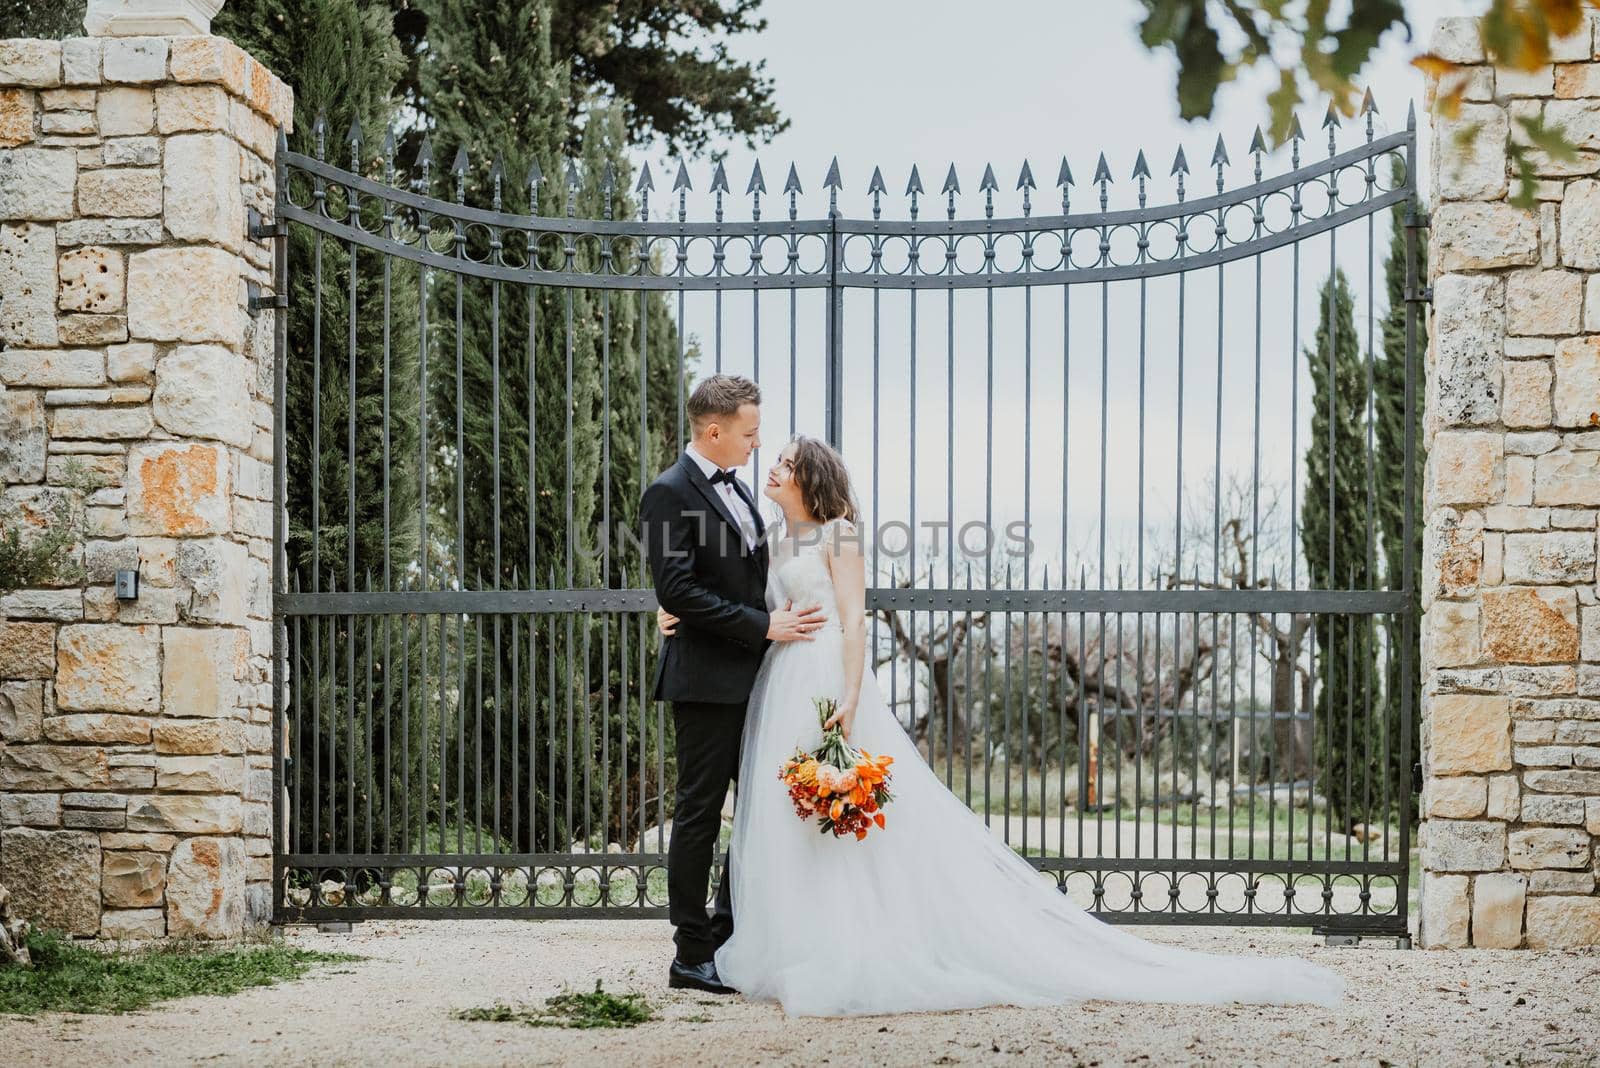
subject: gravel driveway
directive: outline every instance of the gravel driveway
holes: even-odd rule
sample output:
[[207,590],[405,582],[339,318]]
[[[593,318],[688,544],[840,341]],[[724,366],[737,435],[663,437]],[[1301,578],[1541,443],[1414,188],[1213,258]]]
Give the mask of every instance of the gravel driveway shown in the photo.
[[[1046,1010],[999,1009],[844,1020],[787,1019],[777,1008],[665,988],[669,930],[664,922],[620,921],[460,921],[367,923],[346,936],[292,928],[287,937],[304,946],[361,953],[363,962],[322,967],[306,979],[225,998],[194,997],[128,1016],[53,1016],[30,1020],[0,1018],[0,1063],[38,1067],[124,1064],[369,1065],[617,1064],[626,1066],[757,1063],[818,1065],[1083,1064],[1590,1064],[1600,1060],[1600,952],[1396,951],[1390,942],[1331,949],[1306,932],[1181,929],[1151,932],[1154,938],[1218,952],[1305,955],[1342,971],[1352,987],[1340,1008],[1187,1007],[1093,1003]],[[564,987],[591,989],[596,978],[616,992],[643,991],[663,1018],[629,1031],[576,1031],[452,1020],[449,1011],[503,1000],[539,1001]]]

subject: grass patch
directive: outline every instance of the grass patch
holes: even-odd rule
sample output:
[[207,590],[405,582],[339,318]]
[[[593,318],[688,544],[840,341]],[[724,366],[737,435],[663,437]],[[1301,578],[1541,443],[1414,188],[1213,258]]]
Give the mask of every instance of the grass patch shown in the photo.
[[80,944],[55,933],[35,931],[29,934],[28,945],[35,967],[0,969],[0,1014],[32,1015],[44,1012],[119,1013],[143,1008],[156,1002],[199,994],[226,995],[303,976],[316,964],[359,960],[358,956],[318,952],[272,943],[220,949],[178,942],[130,951],[104,951]]
[[654,1009],[641,993],[619,995],[604,991],[598,980],[592,993],[565,992],[547,999],[543,1009],[499,1003],[486,1007],[459,1010],[453,1013],[454,1018],[469,1021],[512,1022],[539,1027],[560,1027],[580,1029],[611,1028],[630,1028],[655,1019]]

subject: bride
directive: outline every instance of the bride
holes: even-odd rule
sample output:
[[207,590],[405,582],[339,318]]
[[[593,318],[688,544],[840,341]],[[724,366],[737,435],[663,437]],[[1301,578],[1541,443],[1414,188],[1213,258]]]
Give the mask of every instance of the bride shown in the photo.
[[[1088,999],[1190,1003],[1244,1002],[1333,1004],[1341,996],[1344,981],[1331,970],[1300,960],[1221,956],[1145,942],[1082,911],[1004,843],[935,776],[884,702],[866,665],[865,566],[856,506],[843,460],[827,444],[802,436],[787,444],[770,470],[763,493],[784,512],[786,534],[771,549],[767,603],[834,606],[833,618],[809,640],[771,645],[753,684],[744,728],[730,860],[735,930],[714,956],[722,981],[752,999],[777,1001],[791,1015],[832,1016],[966,1008],[998,1004],[1038,1006]],[[820,834],[813,822],[798,820],[777,771],[796,748],[813,749],[821,741],[813,697],[837,699],[834,719],[853,745],[893,757],[893,803],[886,808],[887,827],[862,842]],[[659,627],[671,635],[678,619],[662,610]]]

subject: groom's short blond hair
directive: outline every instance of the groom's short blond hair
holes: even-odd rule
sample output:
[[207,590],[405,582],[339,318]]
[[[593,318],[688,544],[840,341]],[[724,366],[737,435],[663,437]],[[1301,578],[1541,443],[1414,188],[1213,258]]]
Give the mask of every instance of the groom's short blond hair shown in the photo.
[[760,389],[753,380],[739,375],[714,374],[698,384],[692,392],[686,404],[686,411],[695,433],[699,433],[707,422],[733,417],[744,404],[760,404]]

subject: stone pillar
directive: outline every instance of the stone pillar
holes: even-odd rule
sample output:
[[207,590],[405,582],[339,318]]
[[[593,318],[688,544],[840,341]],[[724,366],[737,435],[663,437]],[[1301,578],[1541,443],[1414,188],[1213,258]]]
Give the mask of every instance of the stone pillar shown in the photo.
[[[1600,64],[1593,13],[1574,36],[1554,42],[1552,64],[1530,74],[1487,66],[1473,18],[1442,19],[1434,36],[1433,51],[1464,66],[1468,87],[1458,117],[1432,116],[1431,277],[1434,295],[1427,367],[1425,527],[1422,569],[1423,761],[1421,942],[1428,946],[1540,947],[1600,944],[1600,896],[1596,895],[1596,842],[1600,837],[1600,613],[1596,593],[1597,516],[1600,512]],[[1564,162],[1536,153],[1537,203],[1526,211],[1509,202],[1518,182],[1507,168],[1507,139],[1521,137],[1524,117],[1542,117],[1580,147],[1577,160]]]
[[[247,280],[270,292],[271,246],[246,235],[246,208],[272,216],[275,133],[291,120],[292,94],[280,80],[224,38],[122,36],[0,42],[0,528],[39,526],[63,503],[82,533],[74,552],[83,572],[68,584],[22,590],[0,599],[0,877],[23,916],[81,937],[232,936],[269,916],[271,856],[270,597],[273,358],[271,315],[247,312]],[[139,572],[137,598],[119,600],[112,581],[122,569]]]

